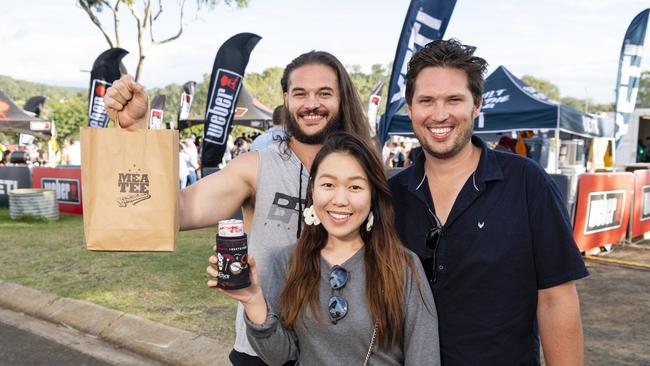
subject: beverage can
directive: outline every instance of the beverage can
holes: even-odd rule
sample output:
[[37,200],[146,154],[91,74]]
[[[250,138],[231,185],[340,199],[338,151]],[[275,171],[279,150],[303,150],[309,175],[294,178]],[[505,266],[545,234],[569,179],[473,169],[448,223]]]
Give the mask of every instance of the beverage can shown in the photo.
[[244,288],[250,286],[250,281],[248,261],[248,252],[247,237],[243,229],[243,220],[232,219],[219,221],[218,226],[218,232],[216,238],[216,244],[217,268],[218,272],[217,279],[217,287],[230,290]]

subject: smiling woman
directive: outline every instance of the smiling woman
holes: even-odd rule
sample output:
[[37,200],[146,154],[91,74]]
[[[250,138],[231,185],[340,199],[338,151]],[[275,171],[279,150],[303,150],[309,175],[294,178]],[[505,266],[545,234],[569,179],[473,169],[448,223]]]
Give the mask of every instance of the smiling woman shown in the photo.
[[312,198],[315,212],[328,234],[328,244],[325,249],[337,246],[349,246],[352,250],[360,248],[363,244],[359,229],[362,224],[370,215],[371,191],[367,176],[363,168],[355,158],[348,153],[338,152],[333,152],[322,160],[317,175],[314,179]]
[[[275,259],[272,278],[258,279],[254,261],[251,260],[252,284],[249,288],[223,292],[242,303],[246,312],[247,334],[252,346],[265,362],[271,365],[281,365],[295,359],[300,364],[321,365],[342,364],[366,365],[371,359],[373,365],[440,365],[435,306],[419,260],[400,243],[393,226],[393,213],[390,193],[381,161],[368,144],[350,134],[338,132],[329,136],[312,164],[307,199],[307,208],[304,212],[306,226],[296,244],[280,252]],[[269,293],[263,294],[259,283],[271,283]]]

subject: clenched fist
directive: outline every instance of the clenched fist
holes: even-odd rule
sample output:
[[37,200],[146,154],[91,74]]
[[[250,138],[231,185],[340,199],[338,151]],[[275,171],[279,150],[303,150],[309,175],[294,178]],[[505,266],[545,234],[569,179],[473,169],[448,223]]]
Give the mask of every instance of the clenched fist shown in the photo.
[[147,128],[148,96],[144,93],[144,88],[141,84],[137,83],[131,75],[124,75],[118,80],[114,81],[111,87],[107,89],[106,95],[104,97],[105,108],[109,118],[115,121],[119,121],[120,126],[124,128]]

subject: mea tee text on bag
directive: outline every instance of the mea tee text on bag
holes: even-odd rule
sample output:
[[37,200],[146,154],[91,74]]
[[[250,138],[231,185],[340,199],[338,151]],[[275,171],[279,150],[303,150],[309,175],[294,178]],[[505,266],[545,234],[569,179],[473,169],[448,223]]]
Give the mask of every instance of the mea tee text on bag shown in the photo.
[[81,162],[84,220],[84,233],[87,250],[112,251],[174,251],[175,241],[179,228],[179,172],[179,142],[178,130],[129,130],[117,128],[101,128],[81,127]]

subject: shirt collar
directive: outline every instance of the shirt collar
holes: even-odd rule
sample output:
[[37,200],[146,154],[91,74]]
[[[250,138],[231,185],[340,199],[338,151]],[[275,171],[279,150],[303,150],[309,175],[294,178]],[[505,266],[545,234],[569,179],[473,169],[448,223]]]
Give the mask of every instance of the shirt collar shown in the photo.
[[483,182],[483,188],[487,182],[499,180],[503,180],[504,178],[503,172],[499,163],[496,152],[488,147],[485,142],[475,135],[472,135],[472,144],[481,148],[481,155],[478,166],[475,172],[475,178],[476,182]]
[[[475,135],[471,136],[471,143],[480,148],[481,152],[479,163],[473,177],[476,190],[483,190],[487,182],[504,179],[503,172],[497,158],[497,153],[490,149],[485,142]],[[411,172],[407,175],[409,179],[404,182],[408,187],[409,191],[415,192],[420,190],[426,180],[426,176],[424,170],[426,155],[423,151],[417,157],[412,168]]]

